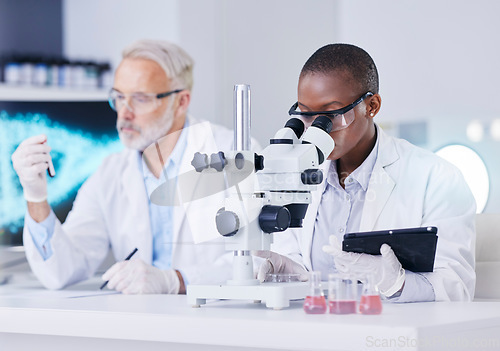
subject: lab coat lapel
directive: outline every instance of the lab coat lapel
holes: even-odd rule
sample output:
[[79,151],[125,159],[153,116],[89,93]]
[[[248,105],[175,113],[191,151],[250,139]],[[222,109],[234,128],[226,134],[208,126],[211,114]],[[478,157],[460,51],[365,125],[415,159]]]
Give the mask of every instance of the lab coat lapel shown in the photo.
[[399,157],[393,141],[377,126],[379,138],[379,145],[377,157],[370,179],[365,199],[359,231],[371,231],[375,229],[376,223],[392,192],[396,184],[395,182],[386,171],[385,168],[397,161]]
[[311,255],[311,249],[315,222],[318,210],[322,197],[322,195],[325,190],[327,184],[326,180],[331,161],[325,161],[320,167],[323,173],[324,178],[322,183],[318,186],[316,190],[312,191],[312,199],[303,222],[303,228],[307,229],[300,232],[298,240],[303,240],[304,244],[302,246],[306,249],[303,252],[304,262],[306,266],[310,269],[312,268]]
[[[197,198],[197,194],[200,181],[201,174],[196,172],[191,162],[196,152],[207,153],[206,147],[207,137],[211,132],[211,128],[209,122],[197,122],[194,118],[189,118],[189,123],[186,148],[183,154],[182,161],[179,170],[179,176],[177,184],[177,198],[179,203],[174,208],[174,214],[173,218],[174,224],[174,249],[178,242],[180,231],[193,204],[192,200]],[[204,224],[202,220],[191,220],[189,224],[192,234],[202,232]]]
[[131,241],[138,249],[139,257],[146,262],[152,263],[152,233],[150,219],[148,200],[143,177],[140,171],[140,167],[138,163],[140,160],[136,151],[130,150],[127,156],[127,160],[126,165],[121,176],[121,188],[127,200],[129,210],[123,213],[122,221],[119,225],[128,235]]

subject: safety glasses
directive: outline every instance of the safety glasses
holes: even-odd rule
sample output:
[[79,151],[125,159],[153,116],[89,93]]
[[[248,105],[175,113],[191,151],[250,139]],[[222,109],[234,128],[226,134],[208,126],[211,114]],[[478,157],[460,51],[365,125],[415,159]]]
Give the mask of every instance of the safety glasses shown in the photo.
[[153,112],[160,104],[162,99],[176,93],[183,91],[185,89],[179,89],[159,94],[153,93],[134,93],[128,94],[122,93],[114,89],[110,89],[108,101],[111,108],[116,111],[121,110],[125,105],[131,111],[138,114],[143,114]]
[[310,124],[316,117],[321,115],[329,117],[331,119],[333,126],[331,132],[341,130],[346,128],[353,122],[355,118],[355,114],[353,109],[365,99],[370,96],[373,96],[373,93],[367,92],[355,101],[352,103],[340,109],[327,111],[308,111],[304,112],[297,110],[298,106],[298,102],[295,103],[290,109],[288,113],[291,117],[293,115],[302,117],[302,118],[306,124]]

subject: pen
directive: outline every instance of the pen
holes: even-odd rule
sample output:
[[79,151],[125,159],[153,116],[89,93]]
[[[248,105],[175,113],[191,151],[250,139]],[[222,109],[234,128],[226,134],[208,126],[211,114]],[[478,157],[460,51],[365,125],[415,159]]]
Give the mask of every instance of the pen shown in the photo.
[[[136,247],[125,259],[125,261],[127,261],[131,259],[132,257],[138,250]],[[107,283],[108,285],[109,280],[105,282],[104,282],[100,288],[101,290],[106,287]]]

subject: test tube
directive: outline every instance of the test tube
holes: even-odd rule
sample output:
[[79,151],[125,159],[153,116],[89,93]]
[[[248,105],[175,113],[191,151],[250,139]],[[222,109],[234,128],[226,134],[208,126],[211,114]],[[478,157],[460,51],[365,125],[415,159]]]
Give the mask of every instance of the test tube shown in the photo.
[[314,271],[310,273],[309,283],[310,289],[308,296],[306,296],[303,307],[305,312],[308,314],[322,314],[326,312],[327,308],[326,304],[326,300],[323,294],[321,287],[321,272],[314,272]]
[[55,170],[52,159],[50,157],[48,164],[48,172],[50,177],[54,177],[55,175]]
[[[52,159],[51,157],[50,157],[48,163],[48,168],[47,170],[50,177],[55,177],[56,174]],[[46,143],[47,141],[46,139],[42,144]],[[50,152],[49,155],[50,156]]]
[[359,310],[361,314],[372,315],[381,314],[382,310],[382,304],[378,288],[375,283],[373,275],[367,275],[363,280],[363,291],[360,299],[359,306]]
[[356,313],[357,293],[357,279],[352,279],[347,276],[339,274],[329,274],[329,290],[328,294],[329,306],[329,310],[331,314],[351,314]]

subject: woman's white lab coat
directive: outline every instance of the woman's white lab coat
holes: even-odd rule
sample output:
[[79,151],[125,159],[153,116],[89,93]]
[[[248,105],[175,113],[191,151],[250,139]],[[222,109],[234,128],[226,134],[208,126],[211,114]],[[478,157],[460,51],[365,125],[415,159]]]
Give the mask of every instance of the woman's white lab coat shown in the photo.
[[[150,265],[152,261],[152,235],[147,195],[141,169],[139,165],[140,159],[137,151],[128,149],[107,158],[96,172],[81,187],[75,200],[73,207],[64,224],[56,220],[55,231],[51,243],[54,255],[44,261],[34,244],[26,226],[24,230],[24,244],[28,260],[34,273],[46,287],[54,289],[63,287],[91,277],[105,258],[110,247],[117,260],[123,260],[134,248],[138,248],[137,256]],[[231,256],[227,254],[215,227],[215,214],[225,196],[222,192],[193,201],[188,200],[196,197],[195,190],[199,184],[191,163],[194,154],[198,152],[210,155],[222,150],[232,150],[233,132],[228,129],[205,122],[190,119],[187,144],[179,172],[179,178],[188,172],[193,180],[191,185],[181,190],[178,184],[177,194],[182,200],[182,205],[174,207],[173,219],[172,268],[178,269],[188,283],[223,281],[229,277],[231,266]],[[201,244],[194,243],[212,238],[218,238]],[[193,232],[199,237],[194,239]]]
[[[361,219],[359,231],[368,231],[388,229],[433,226],[438,227],[438,243],[433,273],[422,273],[432,285],[436,301],[451,300],[471,300],[474,294],[475,282],[474,258],[475,242],[475,200],[461,173],[457,168],[430,152],[417,147],[403,140],[388,136],[377,126],[379,141],[377,159],[372,172]],[[305,265],[308,270],[312,269],[311,256],[311,248],[315,221],[322,194],[326,185],[325,180],[312,195],[312,202],[309,207],[301,229],[294,229],[282,234],[275,234],[274,250],[292,257]]]

